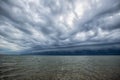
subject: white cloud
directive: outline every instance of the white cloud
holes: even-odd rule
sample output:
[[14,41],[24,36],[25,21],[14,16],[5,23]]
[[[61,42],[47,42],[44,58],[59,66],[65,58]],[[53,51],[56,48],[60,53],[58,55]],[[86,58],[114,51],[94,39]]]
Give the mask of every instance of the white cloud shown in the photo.
[[120,2],[119,0],[72,0],[23,0],[15,0],[17,1],[10,0],[8,1],[0,0],[0,37],[0,48],[5,48],[16,51],[17,50],[24,50],[35,47],[35,46],[44,47],[58,46],[63,45],[67,46],[69,43],[73,43],[80,42],[78,43],[84,42],[88,43],[90,41],[95,40],[97,44],[97,42],[101,42],[101,41],[105,42],[109,41],[110,42],[115,42],[120,40],[119,32],[120,32],[119,25],[120,27],[120,12],[119,8]]

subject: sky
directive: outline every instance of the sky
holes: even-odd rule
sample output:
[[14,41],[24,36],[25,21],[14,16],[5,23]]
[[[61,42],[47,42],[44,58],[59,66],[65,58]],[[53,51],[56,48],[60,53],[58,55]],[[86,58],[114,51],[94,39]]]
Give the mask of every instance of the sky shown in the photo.
[[77,46],[100,44],[104,45],[104,43],[116,43],[120,41],[120,0],[0,0],[0,54],[11,54],[11,52],[18,52],[35,51],[44,49],[57,48],[62,47]]

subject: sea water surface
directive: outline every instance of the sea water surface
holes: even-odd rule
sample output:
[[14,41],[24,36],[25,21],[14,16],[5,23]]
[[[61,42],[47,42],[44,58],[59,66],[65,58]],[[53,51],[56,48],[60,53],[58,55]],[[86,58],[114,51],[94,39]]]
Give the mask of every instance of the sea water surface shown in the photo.
[[120,56],[35,56],[31,55],[23,56],[6,56],[2,55],[1,57],[0,55],[0,80],[120,80]]

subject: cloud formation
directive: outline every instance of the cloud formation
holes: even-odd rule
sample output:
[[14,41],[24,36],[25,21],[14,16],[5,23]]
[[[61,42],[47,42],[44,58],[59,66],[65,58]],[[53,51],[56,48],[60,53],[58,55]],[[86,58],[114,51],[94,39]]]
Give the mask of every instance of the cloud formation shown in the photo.
[[120,39],[120,0],[0,0],[0,50],[1,52],[10,51],[21,51],[29,49],[33,49],[37,48],[39,49],[43,48],[47,48],[59,46],[68,46],[71,44],[77,45],[92,43],[101,43],[118,42]]

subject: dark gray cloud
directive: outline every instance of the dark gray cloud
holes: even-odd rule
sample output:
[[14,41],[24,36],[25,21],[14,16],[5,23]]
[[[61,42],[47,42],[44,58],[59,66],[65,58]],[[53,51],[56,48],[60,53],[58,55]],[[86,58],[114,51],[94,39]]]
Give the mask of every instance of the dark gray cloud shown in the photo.
[[0,50],[1,52],[10,51],[21,51],[30,49],[41,48],[48,48],[56,46],[68,46],[71,44],[77,45],[81,45],[82,43],[86,44],[93,43],[101,43],[101,42],[105,43],[114,42],[118,42],[120,39],[120,0],[0,0]]

